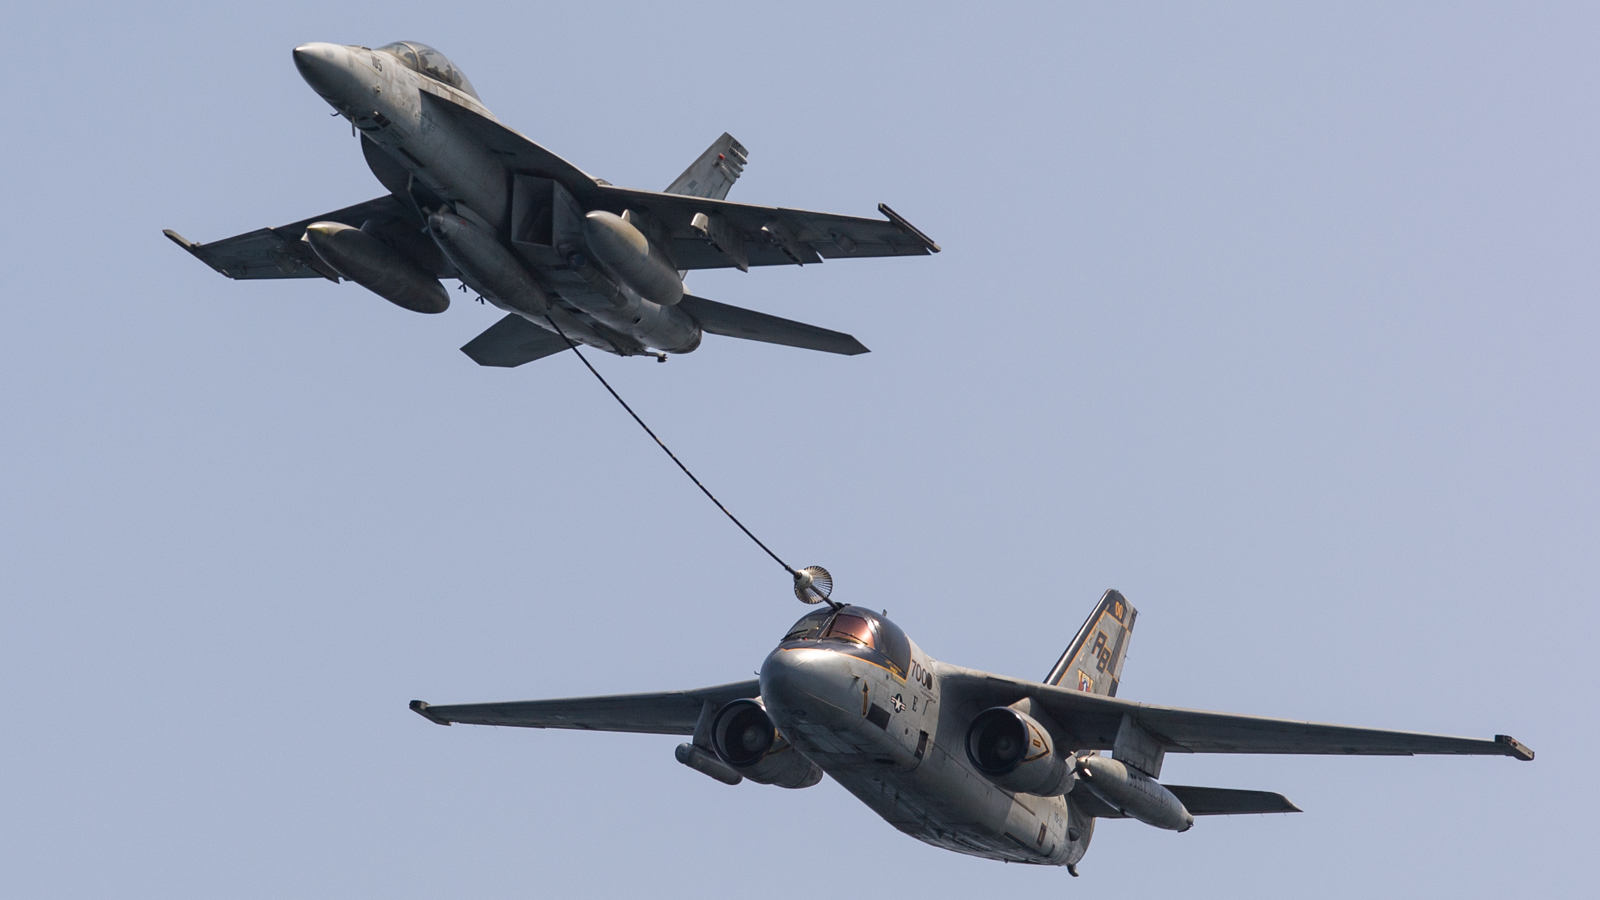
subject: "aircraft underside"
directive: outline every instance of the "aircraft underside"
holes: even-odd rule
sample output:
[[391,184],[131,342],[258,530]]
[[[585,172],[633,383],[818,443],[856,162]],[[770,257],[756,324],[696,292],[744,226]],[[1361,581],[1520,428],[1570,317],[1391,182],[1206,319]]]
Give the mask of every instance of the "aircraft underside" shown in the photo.
[[[972,856],[1007,862],[1054,865],[1074,865],[1087,853],[1094,822],[1065,797],[1018,797],[991,785],[977,773],[939,748],[915,772],[900,772],[859,753],[850,754],[807,752],[827,773],[895,828],[930,845]],[[950,781],[964,782],[967,790],[949,790]],[[1068,833],[1077,834],[1078,840],[1069,840]]]

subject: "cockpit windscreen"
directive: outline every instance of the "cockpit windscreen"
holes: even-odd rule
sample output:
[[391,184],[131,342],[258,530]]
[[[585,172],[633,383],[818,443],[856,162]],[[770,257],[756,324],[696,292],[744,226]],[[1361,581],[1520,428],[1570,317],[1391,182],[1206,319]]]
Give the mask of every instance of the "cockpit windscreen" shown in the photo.
[[462,91],[477,99],[481,99],[464,74],[441,52],[425,44],[413,41],[399,41],[377,48],[398,57],[408,68]]
[[875,642],[870,623],[862,617],[841,612],[836,615],[822,636],[822,640],[834,640],[851,641],[873,648]]
[[793,625],[782,641],[810,640],[815,639],[833,612],[831,609],[825,608],[807,614]]
[[784,638],[784,642],[799,641],[819,641],[852,646],[857,654],[866,650],[868,657],[886,658],[894,670],[903,677],[910,665],[911,651],[909,640],[900,628],[883,616],[866,609],[850,606],[838,610],[826,609],[811,612],[795,623]]

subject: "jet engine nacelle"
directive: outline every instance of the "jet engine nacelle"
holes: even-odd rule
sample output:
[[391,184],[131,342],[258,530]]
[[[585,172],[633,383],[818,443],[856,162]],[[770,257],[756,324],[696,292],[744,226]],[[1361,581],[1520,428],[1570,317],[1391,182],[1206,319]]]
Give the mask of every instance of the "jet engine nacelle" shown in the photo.
[[676,270],[659,249],[653,246],[644,233],[623,218],[607,211],[593,211],[586,214],[584,224],[584,237],[593,255],[640,296],[663,306],[677,305],[684,293],[683,284]]
[[1192,827],[1193,817],[1178,798],[1152,778],[1112,758],[1099,756],[1084,756],[1077,761],[1079,784],[1128,816],[1156,827],[1182,832]]
[[759,700],[740,699],[729,702],[720,709],[712,723],[712,743],[718,758],[739,774],[756,782],[794,789],[812,786],[820,781],[823,773],[819,767],[791,746],[775,727]]
[[1013,791],[1041,796],[1054,796],[1067,793],[1073,788],[1075,776],[1070,756],[1065,758],[1056,752],[1047,730],[1034,718],[1012,707],[994,707],[979,713],[969,727],[966,744],[969,761],[986,777],[1000,786]]
[[449,295],[441,283],[406,257],[377,238],[357,228],[339,222],[323,221],[310,224],[305,231],[305,240],[320,258],[341,275],[403,308],[420,313],[441,313],[449,307]]

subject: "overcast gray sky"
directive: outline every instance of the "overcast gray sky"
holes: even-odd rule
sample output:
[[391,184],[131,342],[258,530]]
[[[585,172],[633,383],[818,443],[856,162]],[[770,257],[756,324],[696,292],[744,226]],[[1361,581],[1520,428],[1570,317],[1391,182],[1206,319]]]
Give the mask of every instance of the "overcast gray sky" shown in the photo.
[[[1597,573],[1597,19],[1594,4],[723,5],[390,3],[8,5],[4,121],[6,302],[0,305],[0,680],[10,712],[0,731],[0,870],[13,897],[526,897],[538,894],[970,896],[1039,891],[1150,896],[1589,896],[1594,891]],[[1164,774],[1175,782],[1283,791],[1306,813],[1203,821],[1183,836],[1121,821],[1098,829],[1082,875],[961,858],[901,836],[829,780],[808,791],[718,784],[674,762],[675,738],[429,726],[406,701],[460,702],[692,687],[746,678],[801,609],[782,574],[708,505],[569,356],[510,371],[478,369],[456,350],[498,315],[468,301],[435,318],[405,312],[351,284],[227,281],[165,241],[163,226],[202,241],[307,217],[379,194],[346,125],[298,78],[289,50],[308,40],[372,44],[421,39],[449,53],[503,120],[599,178],[659,190],[724,129],[751,149],[732,199],[866,215],[885,200],[945,247],[938,257],[691,275],[695,293],[855,333],[875,352],[849,359],[717,338],[667,364],[605,358],[596,363],[726,502],[790,562],[830,567],[842,599],[884,609],[939,659],[1041,678],[1105,587],[1118,586],[1142,612],[1120,694],[1137,700],[1334,722],[1523,739],[1539,760],[1175,757]]]

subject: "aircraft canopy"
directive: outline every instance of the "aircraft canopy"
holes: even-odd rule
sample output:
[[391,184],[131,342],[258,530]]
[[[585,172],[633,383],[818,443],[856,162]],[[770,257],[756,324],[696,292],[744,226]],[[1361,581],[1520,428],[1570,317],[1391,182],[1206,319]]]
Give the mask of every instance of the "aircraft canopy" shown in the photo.
[[428,45],[413,41],[398,41],[377,48],[398,58],[408,67],[419,73],[456,88],[478,99],[478,95],[462,71],[451,62],[444,54]]
[[909,669],[911,652],[909,640],[900,628],[882,615],[861,607],[846,606],[837,610],[823,609],[809,613],[796,622],[785,636],[784,641],[816,641],[849,644],[872,651],[885,657],[903,674]]

